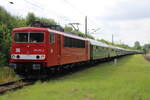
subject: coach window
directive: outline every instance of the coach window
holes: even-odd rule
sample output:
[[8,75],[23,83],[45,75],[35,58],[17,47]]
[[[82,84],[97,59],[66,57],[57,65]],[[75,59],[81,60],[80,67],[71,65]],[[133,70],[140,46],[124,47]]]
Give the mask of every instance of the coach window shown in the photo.
[[55,34],[51,32],[50,35],[50,42],[51,44],[55,42],[54,35]]
[[85,41],[73,38],[68,37],[64,37],[64,47],[67,48],[85,48]]

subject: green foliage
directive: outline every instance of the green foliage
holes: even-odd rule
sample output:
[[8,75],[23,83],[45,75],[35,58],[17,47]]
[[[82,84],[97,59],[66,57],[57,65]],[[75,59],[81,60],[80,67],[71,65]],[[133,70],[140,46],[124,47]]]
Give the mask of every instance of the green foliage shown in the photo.
[[10,39],[11,41],[10,37],[11,39],[10,31],[7,27],[7,26],[3,24],[1,25],[0,26],[0,36],[1,34],[0,41],[0,49],[1,47],[0,52],[0,59],[1,57],[0,62],[1,65],[7,64],[5,63],[8,61],[9,55],[10,43],[11,43]]
[[50,19],[44,18],[36,17],[36,20],[47,23],[47,24],[56,25],[58,24],[52,19]]
[[142,48],[139,41],[136,41],[134,44],[134,49],[139,50],[143,49]]
[[27,17],[26,18],[26,23],[29,27],[30,26],[36,21],[39,21],[44,22],[48,24],[56,25],[57,23],[52,19],[50,19],[38,17],[35,16],[34,13],[28,13]]
[[86,37],[84,33],[83,35],[83,33],[79,31],[73,30],[72,32],[82,37]]
[[143,47],[144,54],[145,53],[150,53],[150,44],[145,44]]
[[73,28],[66,25],[65,24],[64,31],[67,32],[72,32],[73,30]]
[[99,40],[98,38],[98,41],[105,43],[109,45],[112,45],[112,43],[103,39]]
[[5,54],[4,54],[0,52],[0,67],[5,65],[6,61],[6,59]]
[[99,40],[98,41],[108,44],[109,45],[111,45],[116,46],[122,48],[129,49],[133,49],[131,47],[125,44],[114,44],[111,42],[107,41],[103,39]]
[[26,18],[26,23],[28,26],[32,25],[32,23],[36,21],[36,18],[34,14],[32,13],[28,13],[27,17]]
[[95,39],[92,35],[88,34],[86,35],[85,36],[85,37],[95,40]]
[[73,30],[73,28],[66,25],[64,28],[64,31],[67,32],[72,32],[79,36],[86,38],[95,39],[94,37],[89,34],[87,34],[87,35],[79,31],[75,30]]
[[27,23],[27,20],[23,18],[17,17],[15,17],[13,24],[13,28],[23,27],[27,27],[29,25],[25,24]]
[[7,25],[11,25],[12,23],[13,18],[5,9],[0,6],[0,24],[4,24],[5,23]]
[[8,67],[3,67],[1,68],[0,66],[0,84],[2,82],[6,82],[16,80],[20,78],[16,77],[15,76],[15,72],[13,71],[14,70]]

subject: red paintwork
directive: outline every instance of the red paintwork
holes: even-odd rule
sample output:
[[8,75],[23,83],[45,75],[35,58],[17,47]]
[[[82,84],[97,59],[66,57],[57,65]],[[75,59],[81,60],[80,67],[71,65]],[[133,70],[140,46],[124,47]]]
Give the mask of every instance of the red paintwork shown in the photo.
[[[12,63],[21,62],[42,62],[46,63],[46,67],[51,67],[51,66],[67,64],[84,61],[86,61],[90,60],[90,47],[89,42],[85,39],[80,37],[65,33],[56,31],[55,30],[51,30],[47,28],[28,27],[27,27],[23,28],[17,28],[12,31],[12,40],[11,54],[44,54],[46,55],[46,59],[44,60],[18,60],[10,59],[11,64]],[[13,41],[14,39],[14,33],[17,32],[44,32],[44,43],[16,43]],[[82,39],[82,40],[86,41],[85,44],[85,48],[64,48],[63,39],[66,35],[70,37],[78,39]],[[49,33],[51,32],[55,33],[55,42],[52,44],[49,43]],[[16,50],[16,48],[20,48],[20,52],[18,53],[14,50]],[[41,51],[34,51],[34,49],[41,49]]]

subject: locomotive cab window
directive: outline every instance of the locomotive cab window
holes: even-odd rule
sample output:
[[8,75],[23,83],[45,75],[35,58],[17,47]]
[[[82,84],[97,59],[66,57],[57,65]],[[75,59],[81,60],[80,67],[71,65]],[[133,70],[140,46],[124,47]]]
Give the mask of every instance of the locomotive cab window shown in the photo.
[[26,33],[15,33],[14,37],[14,41],[18,43],[18,42],[21,43],[27,43],[28,41],[28,34]]
[[50,38],[49,39],[51,44],[55,42],[54,35],[54,33],[50,32]]
[[44,40],[44,34],[42,33],[30,33],[30,43],[42,43]]
[[17,43],[40,43],[44,42],[44,33],[42,33],[34,32],[36,33],[32,32],[31,33],[29,32],[27,33],[15,33],[14,37],[14,41]]

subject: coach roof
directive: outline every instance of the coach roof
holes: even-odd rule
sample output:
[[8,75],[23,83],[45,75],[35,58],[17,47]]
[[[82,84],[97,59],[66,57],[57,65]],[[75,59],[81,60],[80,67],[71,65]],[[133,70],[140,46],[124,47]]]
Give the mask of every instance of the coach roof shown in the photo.
[[91,41],[89,42],[93,45],[104,47],[108,47],[110,46],[106,44],[95,40],[89,39],[86,40]]

